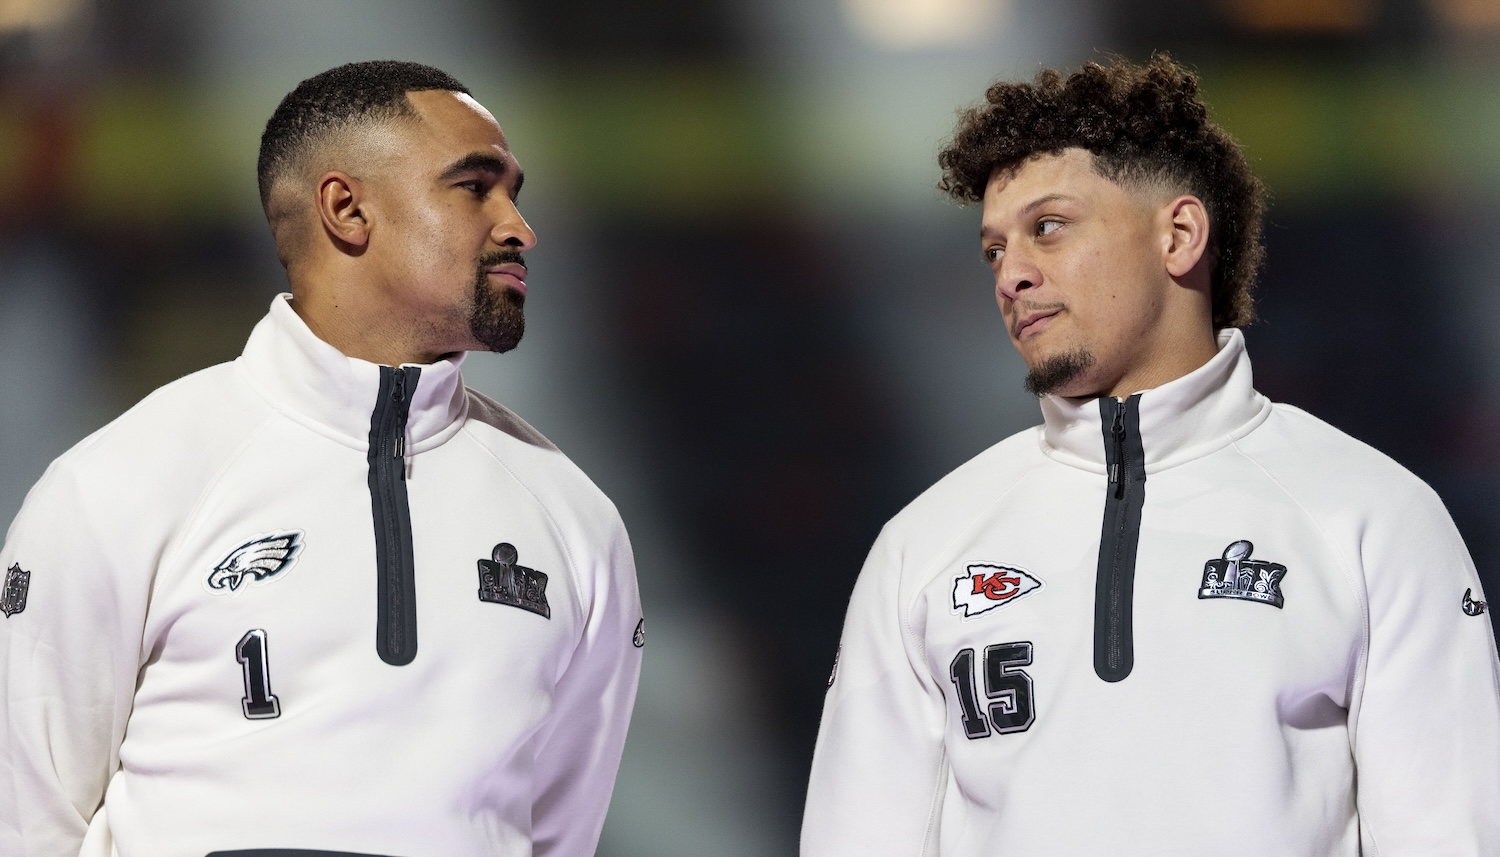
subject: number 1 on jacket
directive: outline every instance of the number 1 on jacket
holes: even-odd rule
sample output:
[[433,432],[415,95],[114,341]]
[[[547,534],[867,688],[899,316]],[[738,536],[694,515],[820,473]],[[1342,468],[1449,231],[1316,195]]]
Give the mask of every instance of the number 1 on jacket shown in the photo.
[[253,720],[277,718],[280,714],[279,699],[271,692],[267,648],[267,635],[263,629],[254,629],[247,632],[236,645],[236,657],[242,667],[245,691],[242,701],[242,708],[245,718]]

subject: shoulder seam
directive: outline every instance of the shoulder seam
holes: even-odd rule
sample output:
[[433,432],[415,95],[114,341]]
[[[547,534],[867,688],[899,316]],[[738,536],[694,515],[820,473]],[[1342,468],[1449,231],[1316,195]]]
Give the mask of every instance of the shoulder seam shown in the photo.
[[[1240,441],[1236,440],[1232,446],[1237,453],[1270,480],[1307,520],[1318,534],[1329,554],[1334,557],[1349,582],[1354,586],[1361,617],[1361,630],[1360,649],[1355,671],[1354,685],[1350,689],[1350,704],[1352,709],[1356,700],[1362,697],[1366,678],[1370,644],[1370,615],[1368,589],[1362,576],[1346,565],[1333,545],[1320,521],[1314,516],[1294,493],[1253,455],[1241,447]],[[1348,733],[1351,752],[1355,741],[1358,723],[1351,720],[1348,727]]]
[[945,797],[949,768],[946,744],[942,744],[938,767],[938,774],[934,788],[923,838],[923,849],[920,857],[936,857],[939,853],[942,809]]
[[[987,516],[991,510],[1004,501],[1032,472],[1055,462],[1044,456],[1043,460],[1039,461],[1019,474],[1005,490],[978,511],[946,541],[933,551],[935,557],[915,575],[923,581],[915,588],[900,606],[898,616],[903,633],[916,645],[916,649],[925,661],[927,652],[925,642],[915,634],[910,626],[909,618],[912,608],[926,586],[931,583],[938,565],[938,557],[944,554],[950,546],[972,530],[978,521]],[[905,577],[904,573],[898,577],[898,590]]]
[[[592,603],[594,593],[589,589],[585,588],[570,544],[563,534],[551,510],[505,461],[470,431],[467,421],[459,431],[500,466],[511,478],[536,504],[547,521],[562,548],[575,589],[580,594],[588,592]],[[587,617],[583,611],[581,603],[575,602],[574,611],[581,626],[587,624]]]
[[[175,559],[182,544],[195,530],[197,520],[210,493],[221,483],[230,467],[243,456],[252,443],[264,432],[274,419],[282,415],[277,411],[268,408],[268,412],[262,419],[222,461],[197,495],[187,514],[183,518],[183,525],[164,548],[157,568],[165,566]],[[153,589],[155,585],[155,575],[153,575]]]

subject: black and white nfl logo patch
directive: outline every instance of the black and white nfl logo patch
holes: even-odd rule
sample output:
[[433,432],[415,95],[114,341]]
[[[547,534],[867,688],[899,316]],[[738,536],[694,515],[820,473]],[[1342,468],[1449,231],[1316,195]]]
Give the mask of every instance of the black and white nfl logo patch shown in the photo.
[[222,595],[235,592],[247,582],[262,585],[283,576],[295,563],[304,546],[304,533],[298,529],[256,535],[232,550],[209,573],[203,582],[205,587],[211,594]]
[[1237,540],[1225,548],[1221,558],[1207,561],[1205,567],[1198,595],[1199,599],[1222,598],[1260,602],[1282,609],[1284,598],[1280,585],[1288,570],[1283,564],[1250,559],[1254,544],[1247,540]]
[[512,544],[502,542],[496,545],[489,560],[478,560],[479,584],[479,599],[483,601],[514,606],[550,619],[550,606],[546,598],[547,574],[518,564],[518,551]]
[[952,592],[952,609],[954,613],[962,613],[965,620],[975,617],[1022,598],[1041,588],[1044,583],[1023,568],[985,562],[968,564],[964,573],[956,578]]
[[13,564],[7,571],[3,591],[0,595],[0,610],[7,618],[24,610],[27,602],[31,573],[21,569],[18,564]]

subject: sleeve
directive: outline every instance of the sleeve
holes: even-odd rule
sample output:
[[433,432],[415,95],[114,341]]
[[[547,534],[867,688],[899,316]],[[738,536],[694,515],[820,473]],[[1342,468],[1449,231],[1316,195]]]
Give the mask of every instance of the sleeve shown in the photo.
[[901,559],[887,531],[875,544],[854,588],[823,714],[815,750],[801,832],[802,857],[913,857],[936,854],[936,836],[948,774],[944,747],[945,703],[943,694],[926,665],[920,639],[903,620],[901,598]]
[[1490,614],[1464,609],[1466,591],[1471,601],[1483,601],[1478,575],[1457,531],[1437,496],[1422,485],[1398,513],[1368,526],[1362,546],[1369,615],[1369,638],[1363,685],[1350,716],[1363,853],[1385,857],[1491,857],[1500,853],[1500,674]]
[[76,472],[55,462],[29,495],[10,530],[0,556],[6,582],[4,608],[0,613],[0,701],[5,729],[0,730],[0,854],[17,857],[75,857],[115,768],[138,673],[147,588],[118,578],[113,560],[132,546],[111,544],[99,524],[104,502],[86,489]]
[[536,791],[532,821],[534,857],[587,857],[594,854],[616,778],[639,679],[644,629],[632,553],[623,527],[616,518],[610,548],[592,571],[593,596],[581,638],[557,685],[547,734],[542,737],[536,760]]

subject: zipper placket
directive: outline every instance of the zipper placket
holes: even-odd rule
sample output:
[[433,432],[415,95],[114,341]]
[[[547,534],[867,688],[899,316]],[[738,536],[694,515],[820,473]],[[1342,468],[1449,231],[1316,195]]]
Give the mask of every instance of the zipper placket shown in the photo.
[[377,613],[376,634],[377,652],[384,662],[397,666],[409,664],[415,657],[417,646],[414,563],[410,513],[405,476],[405,437],[411,397],[418,383],[421,368],[381,366],[379,391],[372,417],[367,456],[376,552],[377,578]]
[[1133,668],[1133,588],[1140,523],[1145,491],[1144,451],[1139,428],[1139,393],[1122,402],[1112,398],[1100,399],[1100,406],[1107,462],[1108,482],[1098,560],[1095,608],[1095,669],[1100,678],[1109,682],[1117,682],[1128,676]]

